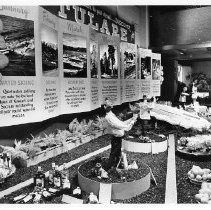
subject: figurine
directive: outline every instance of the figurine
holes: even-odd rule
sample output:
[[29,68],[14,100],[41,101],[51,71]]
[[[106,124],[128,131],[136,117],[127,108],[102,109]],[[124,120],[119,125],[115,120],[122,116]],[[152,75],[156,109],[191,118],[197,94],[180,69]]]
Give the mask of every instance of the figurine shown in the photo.
[[101,175],[102,167],[101,163],[96,163],[94,170],[94,175],[98,177],[100,179],[101,179]]
[[91,192],[88,198],[88,203],[91,204],[98,204],[99,202],[97,196],[93,194],[95,193]]
[[109,178],[108,175],[108,174],[102,167],[101,163],[96,163],[95,168],[93,170],[94,175],[98,178],[100,179],[103,178],[107,178],[105,179]]
[[78,199],[82,198],[82,196],[80,187],[77,187],[77,188],[73,190],[73,195],[78,198],[80,198]]
[[134,162],[128,166],[128,169],[138,169],[138,165],[137,165],[136,161],[132,161]]
[[101,171],[101,178],[103,178],[108,179],[109,177],[108,178],[108,174],[103,168]]

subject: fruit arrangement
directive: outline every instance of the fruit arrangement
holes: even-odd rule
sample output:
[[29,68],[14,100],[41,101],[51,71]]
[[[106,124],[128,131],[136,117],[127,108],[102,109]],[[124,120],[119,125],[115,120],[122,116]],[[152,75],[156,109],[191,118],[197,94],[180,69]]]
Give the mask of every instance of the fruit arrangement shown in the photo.
[[202,169],[198,166],[193,165],[192,169],[188,172],[188,178],[192,181],[197,183],[206,182],[210,182],[211,180],[211,170],[206,168]]
[[178,141],[178,150],[183,150],[192,153],[197,153],[210,154],[211,144],[211,135],[194,135],[196,136],[186,137],[181,137]]
[[195,195],[195,199],[200,203],[209,204],[211,204],[211,183],[203,182],[201,186],[201,189],[200,189],[198,194]]

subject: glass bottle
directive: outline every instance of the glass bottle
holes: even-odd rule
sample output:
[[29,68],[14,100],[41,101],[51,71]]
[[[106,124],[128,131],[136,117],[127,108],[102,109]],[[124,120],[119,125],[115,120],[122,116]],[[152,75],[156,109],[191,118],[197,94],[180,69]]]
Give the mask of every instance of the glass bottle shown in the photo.
[[61,171],[62,181],[62,186],[68,179],[69,181],[69,171],[66,166],[66,163],[63,163],[63,170]]
[[61,188],[62,186],[61,172],[58,170],[58,166],[55,167],[55,172],[53,178],[53,185],[57,188]]
[[38,170],[36,174],[35,173],[34,182],[34,186],[37,187],[44,188],[45,186],[45,175],[42,171],[41,167],[39,166],[38,165]]
[[7,159],[7,164],[8,168],[11,168],[11,155],[8,153],[6,153]]
[[49,172],[49,184],[52,185],[53,183],[53,179],[55,171],[55,165],[56,167],[55,163],[52,163],[52,168]]

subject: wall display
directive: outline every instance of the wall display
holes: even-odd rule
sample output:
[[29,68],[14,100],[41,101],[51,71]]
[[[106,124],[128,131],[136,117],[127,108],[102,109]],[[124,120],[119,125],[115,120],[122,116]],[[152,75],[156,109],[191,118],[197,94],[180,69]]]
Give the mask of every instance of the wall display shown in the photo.
[[[157,86],[158,81],[156,74],[152,75],[151,66],[156,70],[161,57],[154,57],[153,62],[151,59],[151,50],[139,49],[139,65],[143,67],[137,69],[137,49],[136,45],[130,43],[134,41],[132,34],[135,29],[130,25],[113,18],[100,14],[94,7],[64,6],[46,6],[42,7],[36,6],[31,7],[23,6],[0,6],[0,117],[0,127],[26,123],[36,122],[64,114],[78,113],[90,111],[99,107],[104,101],[106,97],[111,99],[114,105],[118,105],[125,102],[135,101],[140,98],[139,92],[147,95],[151,95],[151,81],[153,75],[154,81],[154,93],[158,95]],[[121,45],[121,55],[120,52],[120,40],[124,41]]]
[[138,100],[138,82],[136,78],[137,78],[137,47],[136,45],[124,42],[121,42],[120,46],[121,58],[121,68],[120,68],[124,75],[123,76],[123,82],[122,80],[123,88],[123,102],[128,102]]
[[161,54],[153,53],[152,54],[152,60],[151,58],[152,66],[152,88],[151,95],[154,96],[160,96],[161,88],[161,77],[162,79],[161,70]]
[[2,80],[0,82],[0,126],[7,126],[41,120],[40,113],[39,95],[40,79],[40,75],[37,68],[38,61],[37,59],[38,53],[36,49],[39,42],[38,37],[35,35],[38,25],[37,19],[38,15],[37,7],[15,6],[8,7],[6,6],[1,6],[0,9],[0,72],[2,76]]
[[40,64],[39,69],[42,69],[42,77],[41,82],[42,80],[41,98],[42,104],[42,115],[44,119],[48,119],[48,118],[56,116],[60,114],[60,82],[59,78],[58,55],[58,32],[59,28],[58,22],[58,18],[47,11],[40,7],[39,10],[39,24],[41,53],[41,60]]
[[100,64],[99,62],[100,69],[101,89],[101,102],[103,102],[104,101],[106,97],[111,99],[113,101],[114,105],[118,105],[121,103],[120,100],[120,83],[119,74],[120,62],[119,49],[120,41],[118,37],[109,36],[105,34],[98,34],[99,40],[99,44]]
[[138,73],[139,87],[139,95],[140,99],[144,95],[150,96],[151,94],[151,81],[152,77],[151,64],[151,57],[152,51],[148,49],[144,49],[140,48],[138,49],[139,63]]

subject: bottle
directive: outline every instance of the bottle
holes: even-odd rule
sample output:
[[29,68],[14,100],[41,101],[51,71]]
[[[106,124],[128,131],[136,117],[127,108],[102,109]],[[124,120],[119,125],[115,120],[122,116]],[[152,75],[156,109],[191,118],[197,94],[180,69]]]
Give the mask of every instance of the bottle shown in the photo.
[[11,155],[8,153],[6,153],[7,159],[7,164],[8,168],[11,168]]
[[45,175],[42,171],[41,167],[39,166],[38,165],[38,170],[36,174],[35,173],[34,182],[34,186],[37,187],[44,188],[45,186]]
[[68,179],[69,181],[69,171],[66,166],[66,163],[63,163],[63,170],[61,172],[62,181],[62,185],[66,182],[67,182]]
[[62,183],[61,174],[59,170],[58,171],[58,166],[55,167],[55,172],[53,178],[53,185],[57,188],[61,188],[62,187]]
[[52,168],[49,172],[49,184],[52,185],[53,183],[53,178],[55,171],[55,163],[52,163]]
[[7,165],[7,157],[6,153],[3,153],[3,163],[4,167],[7,167],[8,163]]

